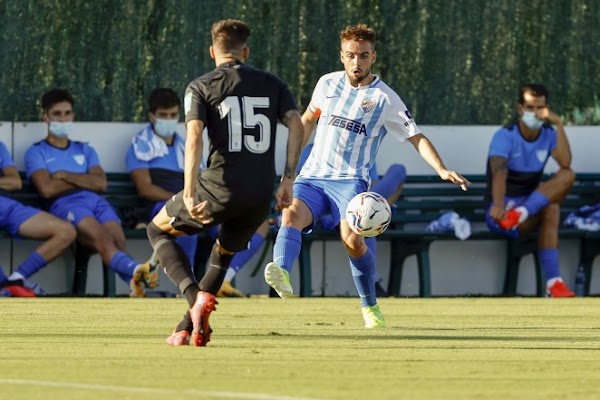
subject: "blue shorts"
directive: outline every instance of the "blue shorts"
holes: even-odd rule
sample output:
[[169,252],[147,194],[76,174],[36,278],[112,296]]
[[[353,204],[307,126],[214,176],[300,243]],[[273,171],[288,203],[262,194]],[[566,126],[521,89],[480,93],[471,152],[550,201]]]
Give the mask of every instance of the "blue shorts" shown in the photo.
[[[491,203],[486,212],[485,218],[488,228],[492,231],[501,233],[509,237],[516,238],[521,237],[520,232],[516,229],[512,229],[508,230],[501,228],[495,220],[491,218],[490,213]],[[506,209],[512,209],[522,205],[526,201],[529,196],[519,196],[517,197],[505,196],[505,201]]]
[[7,197],[0,196],[0,228],[8,231],[13,236],[17,236],[20,226],[29,219],[40,212],[40,210],[30,206],[24,205],[19,202]]
[[54,201],[49,210],[52,214],[71,223],[76,227],[82,219],[89,217],[93,217],[101,224],[112,221],[119,223],[122,222],[108,201],[101,196],[93,192],[87,191],[82,191],[64,196]]
[[306,178],[302,177],[298,177],[295,181],[293,187],[294,197],[299,199],[306,203],[312,214],[313,218],[313,222],[302,231],[306,233],[311,231],[314,225],[321,215],[328,213],[332,214],[333,222],[333,226],[338,225],[341,219],[345,218],[345,213],[347,205],[354,196],[360,193],[367,191],[368,185],[366,181],[359,179],[338,180]]

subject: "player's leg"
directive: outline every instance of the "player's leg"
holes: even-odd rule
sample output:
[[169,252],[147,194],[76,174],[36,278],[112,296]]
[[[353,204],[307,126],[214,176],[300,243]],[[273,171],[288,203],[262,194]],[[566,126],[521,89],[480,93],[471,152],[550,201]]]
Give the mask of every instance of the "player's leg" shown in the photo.
[[363,237],[358,235],[351,230],[346,220],[342,219],[340,222],[340,233],[343,244],[349,256],[350,266],[353,279],[361,300],[363,317],[365,321],[365,327],[370,328],[385,327],[385,321],[377,304],[375,288],[375,259],[373,254],[367,246]]
[[237,289],[233,286],[231,282],[237,274],[248,262],[256,253],[264,243],[269,231],[270,223],[266,220],[263,222],[252,236],[248,244],[248,248],[238,252],[236,252],[226,273],[223,282],[216,296],[235,297],[244,297],[244,295]]
[[575,174],[571,168],[560,168],[550,179],[542,184],[527,198],[523,204],[508,212],[506,218],[499,222],[500,226],[507,229],[523,224],[527,219],[536,215],[550,204],[558,204],[563,201],[569,192],[575,180]]
[[403,164],[393,164],[388,169],[383,177],[374,184],[370,190],[382,195],[387,200],[390,205],[393,205],[397,200],[402,192],[403,186],[407,176],[406,169]]
[[[300,253],[301,247],[301,232],[305,227],[310,226],[313,222],[313,214],[312,210],[316,209],[321,210],[324,204],[322,196],[314,188],[307,184],[300,185],[296,183],[294,185],[294,198],[291,205],[282,212],[281,226],[278,231],[274,246],[273,253],[274,260],[266,265],[264,273],[265,280],[278,294],[281,298],[285,299],[289,297],[293,294],[293,290],[289,276],[294,264]],[[307,201],[311,204],[310,209]]]
[[20,205],[12,210],[11,220],[19,227],[15,233],[22,237],[35,240],[43,240],[44,242],[33,251],[21,264],[14,273],[9,276],[9,280],[19,281],[23,281],[34,274],[60,255],[75,240],[76,234],[75,229],[67,222],[59,219],[46,212],[27,206]]
[[539,226],[539,232],[538,245],[540,261],[543,269],[546,281],[547,295],[553,297],[572,297],[576,294],[570,290],[561,278],[559,266],[558,233],[560,221],[560,208],[558,204],[552,203],[541,211],[541,218]]

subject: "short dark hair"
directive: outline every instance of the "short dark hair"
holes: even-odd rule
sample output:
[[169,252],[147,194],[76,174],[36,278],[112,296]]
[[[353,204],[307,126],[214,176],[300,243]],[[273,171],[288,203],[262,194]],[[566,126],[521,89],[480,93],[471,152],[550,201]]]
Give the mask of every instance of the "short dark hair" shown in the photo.
[[232,19],[226,19],[215,22],[211,27],[212,44],[223,51],[240,50],[245,47],[251,33],[249,27],[243,21]]
[[177,93],[173,90],[169,88],[156,88],[150,93],[149,100],[149,112],[155,113],[158,108],[170,108],[175,106],[180,107],[180,99]]
[[347,26],[340,34],[340,39],[342,42],[347,41],[366,41],[371,42],[375,47],[375,40],[376,36],[375,31],[371,28],[364,24],[360,23],[354,26]]
[[66,101],[69,102],[73,107],[74,103],[73,97],[69,91],[65,89],[56,88],[48,91],[43,94],[41,98],[41,105],[44,112],[46,111],[55,104]]
[[518,100],[519,104],[524,104],[524,97],[525,93],[529,93],[535,97],[545,97],[547,104],[549,99],[549,94],[547,88],[543,84],[535,83],[527,84],[521,87]]

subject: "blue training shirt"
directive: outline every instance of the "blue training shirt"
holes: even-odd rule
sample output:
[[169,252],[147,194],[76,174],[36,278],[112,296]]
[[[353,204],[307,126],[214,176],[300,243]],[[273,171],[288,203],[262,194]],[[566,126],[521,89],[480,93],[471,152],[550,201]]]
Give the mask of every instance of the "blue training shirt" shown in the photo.
[[67,172],[83,174],[88,173],[91,167],[100,165],[99,159],[96,152],[88,143],[76,141],[70,141],[67,147],[63,149],[53,146],[45,140],[43,140],[32,145],[25,153],[25,161],[26,173],[29,179],[33,172],[43,169],[47,170],[51,174],[61,170]]
[[543,125],[537,138],[530,141],[524,138],[520,131],[518,123],[509,126],[503,127],[494,134],[489,149],[487,166],[486,170],[488,183],[486,193],[486,200],[491,201],[491,171],[489,159],[493,156],[498,156],[506,158],[508,162],[508,170],[506,186],[506,195],[513,197],[528,195],[538,187],[546,164],[552,152],[557,147],[557,131],[550,126]]

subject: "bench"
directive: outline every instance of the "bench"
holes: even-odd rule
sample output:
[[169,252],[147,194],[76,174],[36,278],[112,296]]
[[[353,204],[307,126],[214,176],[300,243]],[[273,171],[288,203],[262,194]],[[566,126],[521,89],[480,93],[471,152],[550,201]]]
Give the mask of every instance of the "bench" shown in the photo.
[[[542,297],[545,293],[545,283],[541,266],[537,253],[537,235],[533,234],[523,239],[512,239],[498,233],[490,232],[485,224],[485,216],[486,206],[483,201],[486,179],[485,175],[471,175],[466,177],[473,183],[468,191],[464,192],[451,183],[441,181],[439,176],[409,176],[405,184],[402,195],[397,202],[390,227],[377,239],[391,242],[390,271],[388,289],[390,295],[400,295],[401,277],[405,260],[412,255],[416,255],[419,280],[419,295],[423,297],[431,297],[431,281],[429,249],[433,242],[441,240],[458,240],[453,233],[437,232],[425,232],[425,226],[446,211],[454,211],[471,222],[473,234],[466,240],[498,240],[506,242],[506,268],[503,289],[503,296],[515,296],[521,259],[528,254],[533,254],[535,262],[536,284],[536,294]],[[600,190],[600,174],[579,174],[571,192],[561,207],[561,221],[572,211],[584,205],[597,201]],[[559,234],[562,239],[577,239],[580,243],[580,261],[584,266],[586,280],[585,295],[589,294],[591,271],[594,259],[600,252],[600,233],[583,231],[561,227]],[[300,296],[307,297],[311,295],[311,271],[310,248],[313,241],[332,240],[339,240],[338,232],[318,230],[303,236],[303,243],[299,259],[300,271]]]

